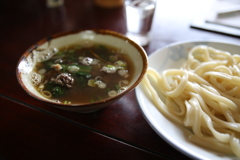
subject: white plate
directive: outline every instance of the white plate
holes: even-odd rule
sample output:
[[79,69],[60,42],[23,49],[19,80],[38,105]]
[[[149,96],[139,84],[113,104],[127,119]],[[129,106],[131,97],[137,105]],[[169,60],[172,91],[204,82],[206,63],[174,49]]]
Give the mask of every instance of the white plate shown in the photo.
[[[211,160],[215,159],[220,160],[224,160],[237,159],[235,156],[218,153],[202,148],[188,141],[188,135],[191,134],[188,130],[172,122],[167,119],[156,109],[154,105],[144,92],[141,83],[136,89],[136,95],[141,109],[143,114],[147,121],[157,134],[162,137],[165,141],[184,154],[194,159],[207,159]],[[191,48],[197,45],[206,45],[222,50],[230,52],[232,54],[240,54],[240,45],[235,44],[229,44],[222,42],[194,41],[196,42],[187,42],[175,43],[160,49],[150,55],[149,60],[149,67],[156,69],[160,74],[164,69],[176,68],[180,68],[180,67],[186,59],[188,53]]]

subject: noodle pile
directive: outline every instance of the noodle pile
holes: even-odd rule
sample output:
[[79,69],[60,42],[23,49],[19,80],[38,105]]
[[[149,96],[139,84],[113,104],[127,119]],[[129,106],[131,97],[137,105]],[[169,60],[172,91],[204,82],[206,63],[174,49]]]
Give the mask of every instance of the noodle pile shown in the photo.
[[[168,118],[177,123],[190,129],[193,133],[189,138],[189,140],[199,145],[222,153],[233,154],[240,157],[240,92],[240,55],[235,55],[206,46],[195,46],[189,53],[187,61],[181,69],[172,69],[166,70],[160,75],[156,70],[149,68],[145,77],[142,83],[156,107]],[[161,100],[160,96],[165,96],[164,101]]]

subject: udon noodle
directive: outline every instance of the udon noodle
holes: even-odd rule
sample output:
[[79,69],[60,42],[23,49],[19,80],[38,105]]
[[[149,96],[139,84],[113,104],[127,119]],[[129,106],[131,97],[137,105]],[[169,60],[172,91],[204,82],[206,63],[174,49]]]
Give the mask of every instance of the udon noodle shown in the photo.
[[[192,48],[188,55],[188,58],[185,64],[179,69],[170,69],[163,71],[162,75],[152,68],[149,68],[145,77],[142,83],[145,88],[147,93],[160,112],[169,119],[191,130],[193,134],[188,138],[193,142],[201,146],[223,153],[230,154],[234,154],[238,157],[240,157],[240,92],[240,55],[232,55],[227,52],[221,51],[211,47],[202,45]],[[165,98],[161,98],[162,95]]]

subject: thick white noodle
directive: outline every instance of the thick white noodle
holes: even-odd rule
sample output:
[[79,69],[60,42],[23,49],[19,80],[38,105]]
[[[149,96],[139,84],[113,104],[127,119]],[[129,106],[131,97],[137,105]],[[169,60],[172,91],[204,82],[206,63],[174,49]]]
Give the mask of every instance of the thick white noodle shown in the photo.
[[233,154],[240,158],[240,106],[240,55],[235,55],[206,46],[195,46],[189,53],[186,63],[179,69],[170,69],[163,71],[162,76],[154,68],[149,68],[145,77],[142,83],[145,88],[146,92],[152,100],[155,105],[162,114],[171,120],[192,130],[192,134],[189,138],[189,140],[201,146],[224,153]]

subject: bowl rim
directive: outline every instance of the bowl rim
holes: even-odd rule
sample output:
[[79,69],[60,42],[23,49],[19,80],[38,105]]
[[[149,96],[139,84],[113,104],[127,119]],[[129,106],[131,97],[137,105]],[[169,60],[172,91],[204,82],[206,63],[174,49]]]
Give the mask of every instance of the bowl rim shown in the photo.
[[[63,108],[68,107],[75,108],[92,106],[99,105],[113,101],[115,101],[123,96],[127,93],[134,89],[142,80],[144,76],[147,71],[148,65],[148,57],[146,52],[143,48],[143,47],[139,45],[135,42],[118,32],[110,30],[104,29],[88,29],[84,30],[75,30],[57,33],[42,39],[38,41],[29,47],[21,56],[17,64],[16,70],[16,74],[18,82],[23,89],[24,89],[27,94],[36,99],[43,102],[48,103],[52,105],[56,105]],[[111,98],[104,99],[99,101],[90,103],[75,104],[65,104],[48,100],[46,100],[41,97],[37,96],[27,89],[22,80],[21,72],[19,68],[20,63],[29,56],[31,52],[39,46],[56,38],[64,37],[64,36],[77,34],[83,32],[89,32],[89,31],[97,34],[106,35],[110,35],[121,39],[126,41],[136,48],[137,50],[140,54],[143,64],[143,68],[137,80],[130,86],[127,89],[116,96]]]

